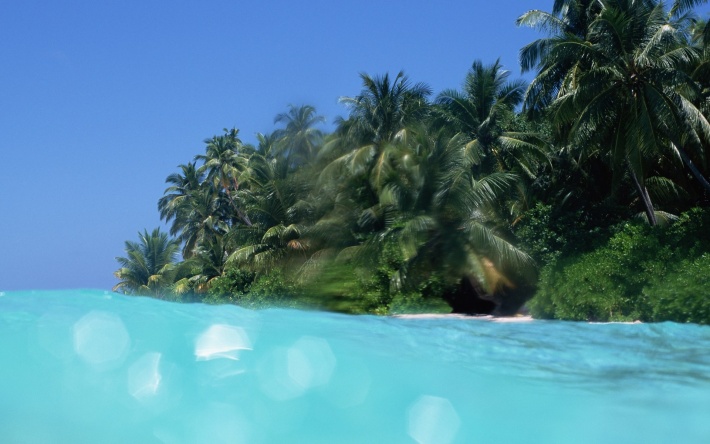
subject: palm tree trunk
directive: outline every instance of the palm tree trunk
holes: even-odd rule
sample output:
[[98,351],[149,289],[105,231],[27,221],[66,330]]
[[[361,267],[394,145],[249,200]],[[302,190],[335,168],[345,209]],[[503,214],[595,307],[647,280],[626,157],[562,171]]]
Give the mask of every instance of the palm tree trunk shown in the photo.
[[710,193],[710,184],[708,181],[697,168],[692,161],[685,151],[680,146],[676,146],[679,153],[683,162],[690,170],[693,175],[700,183],[703,187],[707,193]]
[[629,164],[628,168],[639,195],[644,205],[644,209],[649,223],[652,227],[653,226],[657,225],[657,221],[651,200],[647,190],[645,186],[641,184],[631,166]]
[[[238,218],[244,222],[247,226],[251,227],[252,223],[249,218],[247,214],[240,209],[234,201],[229,188],[229,183],[227,183],[226,186],[223,183],[222,185],[226,192],[229,200],[236,212]],[[235,183],[235,189],[239,190],[238,189],[238,183],[236,179],[233,179]]]

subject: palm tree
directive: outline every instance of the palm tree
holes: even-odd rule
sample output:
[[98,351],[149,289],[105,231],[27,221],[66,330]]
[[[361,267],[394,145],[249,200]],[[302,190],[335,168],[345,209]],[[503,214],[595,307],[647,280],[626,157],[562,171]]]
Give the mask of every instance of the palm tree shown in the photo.
[[194,254],[186,261],[182,263],[185,269],[190,271],[185,273],[183,278],[175,282],[174,289],[177,294],[185,294],[189,292],[204,293],[209,290],[214,279],[221,276],[224,272],[228,256],[227,243],[227,239],[230,233],[224,235],[215,234],[206,238],[195,247]]
[[158,227],[149,234],[145,229],[143,233],[139,233],[139,242],[125,241],[126,257],[115,257],[122,267],[113,274],[120,282],[113,287],[113,291],[122,291],[129,294],[150,295],[161,297],[165,295],[169,288],[175,281],[178,269],[175,262],[179,246],[178,240],[170,239],[166,233],[162,233]]
[[653,163],[664,151],[671,151],[688,167],[699,182],[709,190],[710,185],[694,166],[686,152],[687,148],[700,149],[703,137],[710,135],[710,125],[692,101],[698,87],[682,69],[698,57],[697,51],[687,45],[683,18],[679,21],[671,19],[661,2],[651,1],[610,0],[599,2],[601,9],[589,24],[584,38],[570,34],[558,35],[542,55],[538,64],[538,75],[528,90],[527,104],[550,103],[550,115],[554,125],[562,137],[571,143],[587,147],[601,147],[608,155],[615,183],[619,183],[624,172],[628,173],[642,203],[649,223],[656,224],[655,211],[646,186],[646,180]]
[[376,204],[377,191],[390,168],[389,157],[394,145],[400,141],[406,140],[408,128],[423,121],[429,115],[429,105],[426,98],[431,94],[430,88],[423,83],[411,84],[403,72],[399,72],[392,82],[388,74],[381,77],[371,77],[362,73],[363,88],[360,95],[353,97],[344,97],[339,100],[349,108],[350,114],[348,120],[340,120],[337,131],[337,139],[330,142],[327,147],[336,147],[345,151],[329,163],[321,173],[321,183],[338,184],[330,188],[332,200],[341,202],[350,201],[356,204],[354,209],[355,213],[366,211]]
[[167,222],[173,221],[170,231],[170,235],[176,235],[181,229],[180,225],[177,223],[179,214],[187,208],[192,194],[198,191],[202,185],[204,177],[198,170],[195,163],[191,163],[179,165],[182,173],[173,173],[166,178],[165,182],[172,185],[164,190],[164,195],[158,200],[158,207],[161,219]]
[[411,129],[407,143],[400,143],[398,153],[392,153],[392,174],[388,175],[378,195],[379,210],[385,215],[386,225],[353,254],[368,258],[389,243],[384,240],[394,241],[400,247],[403,261],[398,272],[392,276],[392,286],[396,289],[415,287],[427,279],[434,271],[440,274],[449,288],[458,288],[447,297],[455,312],[467,312],[481,310],[477,306],[479,299],[503,301],[504,289],[516,286],[529,278],[534,267],[531,259],[494,230],[498,202],[502,194],[507,194],[517,181],[515,175],[498,171],[478,178],[473,172],[471,159],[464,154],[467,137],[460,133],[452,137],[443,131],[433,133],[422,127]]
[[364,73],[360,75],[363,83],[363,88],[359,96],[351,97],[341,97],[340,102],[350,109],[350,115],[347,121],[340,121],[341,126],[349,122],[348,131],[350,137],[357,145],[378,144],[391,141],[410,125],[421,120],[428,112],[427,98],[431,93],[431,89],[424,83],[411,84],[404,72],[400,71],[391,82],[389,75],[372,77]]
[[308,162],[315,156],[317,150],[322,143],[323,133],[319,129],[315,128],[316,125],[325,122],[325,117],[317,115],[316,110],[313,106],[307,105],[299,106],[289,105],[288,112],[279,114],[274,118],[274,123],[281,123],[285,124],[285,128],[276,131],[274,135],[278,138],[282,153],[284,153],[289,165],[298,166]]
[[176,216],[173,225],[176,229],[175,233],[183,246],[182,254],[185,259],[191,258],[195,253],[197,248],[203,243],[214,237],[223,235],[230,231],[231,226],[229,222],[231,213],[231,206],[228,205],[226,196],[221,194],[207,183],[203,183],[199,189],[192,192]]
[[498,171],[514,172],[521,178],[534,180],[540,165],[548,161],[543,142],[539,135],[528,132],[507,130],[514,117],[515,109],[522,101],[526,86],[525,81],[508,81],[510,73],[502,68],[499,59],[491,65],[485,66],[479,61],[474,61],[465,79],[462,92],[451,89],[441,92],[436,100],[439,119],[455,133],[461,133],[467,141],[465,151],[477,174],[486,174]]
[[195,156],[195,160],[204,161],[203,165],[199,169],[199,173],[206,173],[206,179],[212,182],[217,189],[225,192],[238,220],[247,225],[252,225],[249,217],[237,203],[233,194],[239,190],[241,183],[246,181],[245,172],[247,168],[248,158],[240,154],[240,150],[243,146],[241,141],[238,137],[238,129],[233,129],[225,131],[225,135],[215,136],[211,139],[206,140],[206,154]]
[[[562,94],[568,88],[573,87],[576,72],[587,67],[587,61],[576,56],[575,45],[583,45],[587,38],[590,24],[601,9],[602,3],[597,0],[555,0],[552,11],[531,10],[519,17],[516,23],[520,26],[533,27],[549,34],[549,37],[538,39],[520,49],[520,60],[522,71],[527,72],[537,68],[536,78],[531,82],[525,95],[525,107],[530,116],[536,116],[549,105],[557,94]],[[566,42],[565,50],[559,50],[563,42]],[[550,54],[554,47],[556,53]]]

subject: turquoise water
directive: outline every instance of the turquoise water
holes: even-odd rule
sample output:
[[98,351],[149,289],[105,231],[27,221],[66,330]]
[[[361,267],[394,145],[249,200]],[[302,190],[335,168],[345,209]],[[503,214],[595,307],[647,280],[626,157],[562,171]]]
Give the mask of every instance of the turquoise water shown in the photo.
[[331,443],[710,443],[710,327],[677,324],[609,325],[558,322],[496,323],[483,320],[400,319],[282,310],[251,311],[232,306],[181,305],[90,290],[0,293],[0,443],[279,443],[284,442]]

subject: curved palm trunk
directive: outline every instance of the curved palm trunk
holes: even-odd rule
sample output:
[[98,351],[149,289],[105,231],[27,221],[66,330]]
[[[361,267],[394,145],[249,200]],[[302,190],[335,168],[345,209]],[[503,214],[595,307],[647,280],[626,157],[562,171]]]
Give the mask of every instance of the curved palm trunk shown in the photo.
[[[252,223],[250,219],[246,213],[238,207],[234,200],[232,196],[228,185],[222,184],[222,185],[226,192],[229,200],[236,212],[238,218],[244,222],[247,226],[251,227]],[[238,182],[234,179],[235,185],[235,189],[238,189]]]
[[643,203],[648,222],[652,226],[657,225],[657,221],[651,200],[645,185],[642,185],[630,165],[628,165],[628,169],[636,188]]
[[680,146],[676,146],[679,153],[683,162],[689,169],[695,178],[703,187],[707,193],[710,193],[710,184],[708,181],[697,168],[693,162],[684,150]]

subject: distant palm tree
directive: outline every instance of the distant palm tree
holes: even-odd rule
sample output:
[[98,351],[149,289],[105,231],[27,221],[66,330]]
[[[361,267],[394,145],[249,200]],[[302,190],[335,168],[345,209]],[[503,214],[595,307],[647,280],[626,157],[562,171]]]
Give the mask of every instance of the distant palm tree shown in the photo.
[[233,129],[225,131],[225,135],[215,136],[211,139],[206,140],[206,154],[195,156],[195,160],[205,162],[199,169],[200,173],[206,174],[206,180],[211,181],[214,187],[226,194],[238,220],[247,225],[251,225],[251,221],[240,205],[236,202],[234,193],[238,191],[242,183],[249,179],[246,176],[248,158],[240,153],[243,146],[241,141],[238,137],[238,129]]
[[[321,175],[324,181],[340,180],[342,186],[360,194],[360,200],[367,206],[373,204],[373,190],[377,189],[388,168],[388,154],[392,144],[406,139],[408,128],[423,121],[429,113],[429,105],[427,98],[431,93],[431,89],[424,83],[411,84],[403,72],[399,72],[392,82],[388,74],[381,77],[371,77],[362,73],[363,89],[360,95],[353,97],[344,97],[339,100],[349,108],[350,114],[347,120],[340,120],[337,132],[341,140],[337,142],[333,141],[330,144],[346,151],[330,162]],[[360,182],[369,180],[369,187]]]
[[322,131],[315,126],[325,122],[325,117],[317,115],[315,107],[309,105],[297,106],[290,105],[288,112],[279,114],[275,117],[274,122],[285,124],[285,128],[277,130],[274,134],[277,138],[282,152],[287,160],[288,164],[294,166],[302,165],[310,161],[315,155],[317,150],[322,143],[323,135]]
[[442,132],[434,134],[419,131],[410,140],[396,164],[396,172],[380,193],[380,203],[391,206],[392,222],[378,237],[394,237],[402,248],[404,263],[400,271],[393,279],[395,285],[400,286],[408,280],[416,282],[428,275],[427,268],[440,270],[450,286],[464,279],[471,283],[481,297],[494,297],[504,287],[513,286],[516,279],[532,272],[534,266],[530,257],[516,248],[492,228],[496,223],[497,206],[502,194],[508,193],[517,182],[517,176],[504,172],[494,172],[477,178],[472,171],[472,161],[466,157],[464,148],[467,138],[461,134],[451,137]]
[[146,230],[139,234],[139,242],[125,241],[126,257],[117,257],[116,259],[122,267],[113,274],[120,282],[113,287],[113,291],[122,291],[129,294],[163,296],[168,292],[170,287],[175,281],[177,272],[176,261],[179,244],[175,239],[170,239],[166,233],[161,233],[158,227],[149,234]]
[[160,212],[161,219],[167,222],[173,221],[170,231],[170,235],[177,235],[181,228],[178,222],[180,213],[188,207],[192,194],[197,192],[202,185],[204,177],[198,170],[194,162],[178,166],[183,173],[175,173],[171,174],[166,178],[165,182],[172,185],[164,190],[164,195],[158,200],[158,208]]
[[538,165],[548,159],[539,136],[531,133],[508,131],[506,127],[512,119],[516,108],[522,102],[527,84],[523,80],[508,81],[510,73],[502,68],[499,60],[492,64],[485,67],[481,61],[474,61],[465,79],[462,91],[450,89],[441,92],[436,100],[438,114],[448,127],[466,137],[465,154],[470,157],[475,170],[485,174],[497,171],[508,171],[517,173],[522,177],[535,178]]
[[404,72],[400,71],[392,81],[387,73],[380,77],[372,77],[366,74],[360,74],[363,84],[363,89],[359,96],[351,97],[341,97],[340,102],[350,109],[349,121],[354,124],[349,128],[351,139],[362,144],[372,143],[377,144],[394,140],[397,135],[411,124],[421,120],[428,111],[427,97],[432,93],[430,87],[423,83],[411,84]]
[[187,259],[193,256],[196,248],[213,237],[223,235],[230,231],[230,214],[231,207],[227,202],[227,197],[218,192],[207,184],[203,184],[200,189],[191,193],[189,198],[181,208],[174,221],[174,226],[178,227],[178,238],[183,246],[182,256]]

